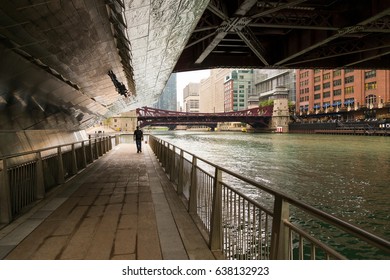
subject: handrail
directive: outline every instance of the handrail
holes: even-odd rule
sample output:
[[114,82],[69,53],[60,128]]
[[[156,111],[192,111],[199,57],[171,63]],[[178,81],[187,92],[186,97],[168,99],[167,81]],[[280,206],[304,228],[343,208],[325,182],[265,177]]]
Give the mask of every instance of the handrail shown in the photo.
[[[369,243],[375,247],[384,251],[390,254],[390,242],[387,240],[372,233],[358,227],[339,218],[298,200],[291,196],[282,192],[274,190],[261,184],[254,180],[241,175],[209,161],[183,149],[157,137],[151,136],[157,143],[161,143],[161,148],[156,149],[161,153],[165,148],[166,152],[172,152],[176,154],[176,156],[183,155],[184,153],[196,159],[195,163],[199,161],[204,162],[220,172],[223,172],[257,188],[273,196],[279,200],[289,204],[302,210],[307,214],[318,218],[322,221],[337,227],[340,230],[352,234],[356,237]],[[222,184],[225,186],[230,188],[232,192],[236,193],[242,197],[252,205],[264,211],[264,208],[256,201],[252,199],[240,191],[232,188],[227,185],[222,178],[215,179],[215,184]],[[175,157],[161,154],[162,158],[159,160],[168,160]],[[164,162],[162,166],[171,166],[170,162]],[[322,246],[320,240],[315,244]],[[199,170],[201,170],[199,166],[194,166]],[[214,175],[207,173],[210,177]],[[172,175],[172,170],[168,172]],[[340,256],[336,254],[335,256],[339,258]],[[157,154],[155,155],[158,157],[161,155]],[[274,211],[273,215],[275,215],[275,207]],[[299,234],[299,230],[295,232]]]
[[[282,197],[283,199],[300,208],[308,211],[316,216],[324,219],[328,222],[340,227],[345,230],[351,233],[355,234],[369,242],[375,241],[374,242],[380,245],[385,249],[390,250],[390,242],[369,232],[351,224],[343,220],[316,208],[310,205],[300,201],[285,193],[278,191],[266,186],[260,184],[256,181],[236,173],[221,166],[213,163],[207,160],[187,151],[183,151],[186,153],[220,170],[241,180],[273,195]],[[172,144],[169,144],[179,149],[182,149]],[[248,197],[247,199],[252,200],[252,199]],[[235,191],[239,193],[239,191]]]
[[[85,140],[80,140],[80,141],[63,144],[48,147],[35,150],[26,151],[26,152],[17,153],[6,155],[2,155],[0,156],[0,160],[7,159],[15,157],[18,157],[44,151],[55,149],[57,149],[60,147],[68,146],[74,144],[78,144],[86,142],[92,139],[87,139]],[[113,138],[113,136],[109,135],[105,136],[101,136],[95,139],[106,137]]]

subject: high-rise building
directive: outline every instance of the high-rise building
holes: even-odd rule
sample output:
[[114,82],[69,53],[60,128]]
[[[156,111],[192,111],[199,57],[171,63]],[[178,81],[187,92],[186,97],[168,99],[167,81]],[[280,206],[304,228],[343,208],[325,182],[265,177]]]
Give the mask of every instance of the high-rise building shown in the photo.
[[177,74],[173,72],[168,80],[166,85],[155,107],[160,109],[176,111],[177,107],[177,84],[176,86]]
[[212,69],[210,72],[210,77],[201,81],[199,95],[200,93],[200,112],[207,113],[219,113],[224,112],[224,82],[226,77],[233,69]]
[[329,70],[311,69],[309,70],[297,70],[296,79],[297,96],[296,99],[296,110],[298,114],[310,115],[323,114],[338,112],[351,112],[347,118],[359,119],[376,118],[378,113],[382,116],[388,116],[390,112],[385,108],[390,107],[390,70],[364,70],[342,69]]
[[199,90],[200,84],[198,83],[189,83],[183,90],[183,107],[185,112],[191,112],[195,113],[196,112],[200,112],[199,107],[199,98],[200,100],[199,94]]
[[248,108],[248,96],[252,95],[253,89],[254,73],[253,69],[246,70],[244,69],[235,69],[225,76],[224,87],[224,112],[244,110]]

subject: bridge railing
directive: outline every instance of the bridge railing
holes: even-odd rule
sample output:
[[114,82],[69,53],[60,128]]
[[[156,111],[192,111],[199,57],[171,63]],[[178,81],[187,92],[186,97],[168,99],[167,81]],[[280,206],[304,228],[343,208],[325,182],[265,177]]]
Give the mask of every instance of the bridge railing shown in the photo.
[[273,190],[249,178],[239,175],[211,162],[197,156],[154,136],[150,136],[149,143],[165,171],[176,187],[177,193],[185,198],[188,203],[188,210],[201,226],[202,231],[212,250],[221,251],[227,259],[386,259],[390,258],[390,242],[285,194]]
[[44,197],[51,190],[56,186],[61,184],[111,149],[115,142],[115,138],[109,136],[105,136],[52,147],[15,154],[0,157],[0,224],[8,224],[36,202]]

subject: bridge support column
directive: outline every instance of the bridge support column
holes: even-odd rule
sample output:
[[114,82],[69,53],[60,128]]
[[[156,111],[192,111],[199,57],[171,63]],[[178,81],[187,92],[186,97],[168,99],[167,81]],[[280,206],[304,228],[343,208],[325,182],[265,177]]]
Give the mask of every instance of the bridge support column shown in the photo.
[[273,111],[271,125],[271,129],[276,132],[283,133],[288,132],[288,126],[290,118],[289,110],[288,105],[288,89],[285,87],[279,86],[281,87],[276,87],[274,94],[273,92],[274,100]]

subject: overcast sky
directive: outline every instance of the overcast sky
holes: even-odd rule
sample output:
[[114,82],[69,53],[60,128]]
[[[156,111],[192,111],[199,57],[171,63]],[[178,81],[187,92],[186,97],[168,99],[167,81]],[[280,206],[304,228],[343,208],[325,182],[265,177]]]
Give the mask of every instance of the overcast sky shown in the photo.
[[195,71],[181,72],[177,73],[177,101],[183,104],[183,97],[182,99],[183,90],[189,83],[194,82],[192,83],[197,83],[201,81],[201,80],[209,77],[210,75],[210,70],[197,70],[199,71]]

